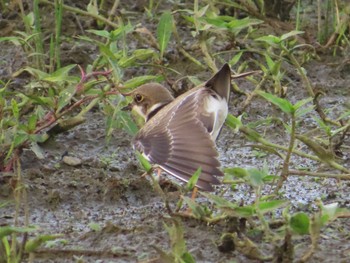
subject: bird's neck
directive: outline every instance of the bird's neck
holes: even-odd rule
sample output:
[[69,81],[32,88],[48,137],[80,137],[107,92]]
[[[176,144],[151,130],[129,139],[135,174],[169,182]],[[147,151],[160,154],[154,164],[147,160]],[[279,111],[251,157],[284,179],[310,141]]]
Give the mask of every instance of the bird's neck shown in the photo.
[[145,120],[146,122],[148,121],[154,116],[164,107],[170,103],[171,101],[167,102],[163,102],[155,104],[150,108],[147,115]]

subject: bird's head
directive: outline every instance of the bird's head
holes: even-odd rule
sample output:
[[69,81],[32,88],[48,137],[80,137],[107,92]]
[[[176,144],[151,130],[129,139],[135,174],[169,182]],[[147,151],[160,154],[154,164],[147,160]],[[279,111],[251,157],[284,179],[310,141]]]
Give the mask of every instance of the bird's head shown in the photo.
[[157,83],[148,83],[141,86],[129,93],[125,94],[127,96],[131,96],[133,101],[125,108],[135,110],[139,114],[147,121],[157,113],[159,109],[160,109],[175,99],[174,98],[167,88]]

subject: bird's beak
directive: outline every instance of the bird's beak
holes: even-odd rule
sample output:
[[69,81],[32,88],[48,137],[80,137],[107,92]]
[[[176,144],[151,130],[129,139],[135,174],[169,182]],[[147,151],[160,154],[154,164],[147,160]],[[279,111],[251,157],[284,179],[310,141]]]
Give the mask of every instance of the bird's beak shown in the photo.
[[131,111],[133,107],[133,103],[132,102],[130,103],[126,106],[121,109],[123,111]]
[[[130,102],[129,104],[121,109],[123,111],[131,111],[134,105],[133,106],[133,102]],[[133,95],[132,94],[132,92],[127,92],[129,93],[121,93],[124,97],[129,96]]]

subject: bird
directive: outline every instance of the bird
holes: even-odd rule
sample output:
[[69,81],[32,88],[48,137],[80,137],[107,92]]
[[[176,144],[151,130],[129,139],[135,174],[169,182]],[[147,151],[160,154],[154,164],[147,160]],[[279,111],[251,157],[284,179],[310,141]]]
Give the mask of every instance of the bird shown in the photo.
[[132,97],[132,101],[127,107],[135,111],[144,118],[145,122],[133,139],[134,149],[140,152],[152,164],[157,165],[160,169],[184,182],[188,182],[194,173],[201,167],[201,173],[196,184],[199,189],[206,191],[214,191],[213,185],[221,184],[217,177],[224,175],[220,168],[219,156],[215,142],[221,130],[227,116],[231,85],[231,71],[230,67],[226,62],[219,71],[207,81],[175,98],[166,87],[157,83],[146,83],[124,95]]

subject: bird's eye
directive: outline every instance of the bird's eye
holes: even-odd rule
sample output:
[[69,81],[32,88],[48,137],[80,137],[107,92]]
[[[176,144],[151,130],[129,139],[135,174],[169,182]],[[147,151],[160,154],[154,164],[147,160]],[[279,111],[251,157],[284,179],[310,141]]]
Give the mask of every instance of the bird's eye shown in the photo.
[[135,101],[139,103],[140,102],[144,99],[142,95],[138,94],[136,94],[134,98]]

